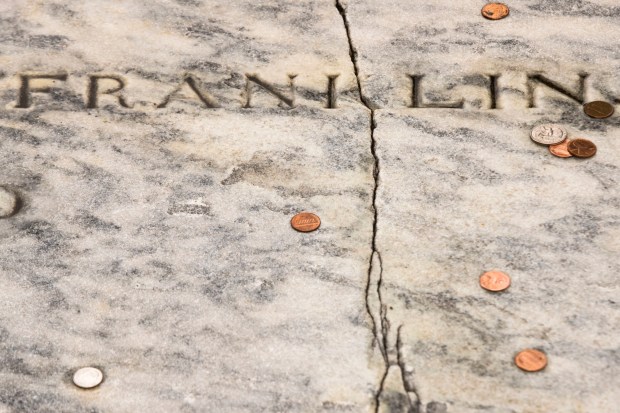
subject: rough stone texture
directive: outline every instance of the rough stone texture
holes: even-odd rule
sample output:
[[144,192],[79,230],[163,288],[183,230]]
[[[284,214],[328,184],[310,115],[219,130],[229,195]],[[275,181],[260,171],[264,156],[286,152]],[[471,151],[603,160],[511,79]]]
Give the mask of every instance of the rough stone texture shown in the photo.
[[[620,98],[619,6],[615,0],[514,0],[507,20],[487,21],[479,13],[486,1],[410,0],[276,0],[18,1],[0,3],[0,206],[5,216],[0,223],[0,412],[221,412],[544,413],[615,412],[620,402],[618,283],[620,240],[618,183],[620,116],[594,121],[582,114],[581,101]],[[529,139],[530,128],[545,121],[564,124],[571,135],[594,139],[600,151],[592,160],[557,159]],[[512,364],[515,353],[528,346],[544,350],[550,357],[546,371],[527,375]],[[514,280],[509,291],[494,295],[478,287],[478,275],[491,268],[506,270]],[[70,382],[74,369],[90,365],[102,368],[106,380],[95,390],[79,390]],[[301,234],[290,229],[289,218],[302,209],[317,213],[324,223],[317,233]],[[25,76],[46,75],[56,79],[30,79],[31,95],[19,90]],[[424,105],[446,106],[446,101],[463,109],[411,108]]]
[[[2,4],[2,109],[0,113],[0,183],[21,196],[23,206],[17,215],[0,221],[0,412],[254,412],[363,411],[371,406],[380,371],[372,367],[368,354],[371,339],[364,299],[372,235],[373,160],[370,151],[370,116],[354,92],[356,86],[342,19],[332,2],[227,2],[134,2],[27,1]],[[85,109],[87,75],[98,72],[121,75],[127,84],[123,96],[134,108],[121,108],[115,96],[100,96],[100,109]],[[253,109],[242,109],[246,74],[250,69],[288,95],[287,74],[298,70],[297,108],[278,107],[278,99],[254,84]],[[52,85],[51,93],[33,93],[30,109],[16,109],[21,72],[53,74],[68,73],[67,81],[33,80],[33,87]],[[207,109],[188,86],[164,108],[156,108],[188,72],[201,80],[199,87],[217,99],[222,109]],[[71,385],[71,373],[81,366],[100,366],[106,379],[98,388],[87,392]],[[320,214],[324,225],[316,233],[302,234],[291,230],[290,217],[305,209]],[[340,95],[340,110],[325,109],[327,74],[340,73],[338,88],[353,90]],[[110,80],[101,90],[119,86]]]
[[[403,368],[404,389],[415,393],[422,403],[446,403],[450,412],[546,412],[613,411],[618,404],[618,329],[620,325],[617,309],[620,240],[618,174],[620,155],[617,126],[605,132],[569,124],[569,133],[589,136],[598,146],[599,152],[593,160],[557,159],[547,149],[532,142],[528,135],[529,127],[555,115],[519,111],[487,113],[483,119],[458,110],[419,109],[414,115],[401,111],[377,110],[375,136],[381,168],[377,206],[379,213],[377,247],[382,259],[382,296],[388,333],[386,339],[391,363]],[[538,348],[548,353],[549,365],[543,373],[527,374],[513,366],[513,356],[523,348]],[[492,269],[504,270],[512,276],[512,285],[506,292],[493,294],[478,287],[480,273]],[[401,387],[385,386],[386,399],[402,396]]]
[[[619,116],[600,121],[587,118],[580,107],[583,101],[601,99],[613,102],[620,96],[618,79],[620,34],[617,24],[620,8],[615,1],[510,1],[511,17],[500,21],[488,21],[479,14],[484,1],[362,1],[343,1],[365,101],[374,109],[374,137],[380,170],[377,197],[376,263],[368,299],[386,358],[385,377],[379,388],[380,412],[614,412],[620,404],[619,336],[620,318],[617,305],[620,240],[618,179],[620,163]],[[598,145],[599,153],[592,160],[559,159],[529,139],[530,130],[539,123],[563,123],[572,137],[588,137]],[[543,349],[549,356],[549,365],[543,373],[527,374],[515,368],[512,359],[519,350],[529,347]],[[501,294],[488,293],[477,286],[480,273],[494,268],[504,270],[513,277],[513,287]],[[417,104],[446,106],[463,100],[462,109],[414,108],[410,75],[423,76],[417,88]],[[497,76],[496,99],[493,105],[490,75]],[[585,76],[583,96],[580,90],[580,75]]]
[[[327,76],[339,74],[338,82],[342,104],[359,105],[355,78],[348,53],[349,48],[341,18],[331,0],[295,1],[205,1],[193,0],[117,1],[95,0],[86,2],[66,0],[46,1],[17,0],[0,4],[3,22],[2,29],[2,103],[8,107],[15,106],[19,78],[16,73],[44,71],[48,73],[69,72],[70,76],[56,93],[64,96],[64,100],[54,99],[57,105],[81,110],[84,106],[87,75],[92,73],[121,74],[127,83],[124,94],[136,111],[153,111],[180,82],[186,73],[196,76],[203,91],[209,94],[224,108],[238,108],[246,104],[245,87],[245,74],[255,74],[287,93],[289,75],[296,75],[297,101],[305,106],[325,107]],[[276,107],[277,100],[265,92],[253,93],[252,105],[258,107]],[[179,102],[168,105],[179,110],[187,107],[204,106],[186,86],[180,93],[193,98],[194,104]],[[115,98],[103,95],[100,100],[101,105],[117,106]]]
[[[316,411],[360,410],[369,405],[376,374],[366,366],[370,331],[365,324],[364,293],[372,232],[370,202],[372,189],[371,160],[368,150],[368,115],[360,111],[343,111],[335,115],[310,111],[282,115],[263,112],[259,118],[244,113],[206,114],[198,118],[169,114],[134,119],[110,114],[47,112],[39,117],[12,116],[12,131],[5,130],[2,148],[2,181],[23,196],[24,205],[18,214],[1,222],[2,307],[0,401],[16,411],[106,411]],[[67,373],[84,365],[102,366],[107,380],[95,391],[86,393],[71,386]],[[323,219],[322,229],[314,234],[299,234],[290,228],[289,219],[300,210],[316,211]]]
[[[588,100],[603,99],[612,101],[620,96],[620,85],[617,79],[620,57],[617,22],[620,17],[620,6],[616,0],[518,0],[509,2],[510,16],[502,20],[491,21],[480,16],[485,0],[430,0],[426,1],[388,0],[379,2],[371,0],[340,0],[346,9],[353,44],[358,56],[359,77],[366,99],[376,108],[403,108],[411,106],[412,81],[408,75],[424,75],[421,87],[425,102],[457,102],[464,98],[466,109],[487,109],[490,105],[488,75],[502,75],[497,84],[500,94],[498,107],[506,109],[528,106],[527,75],[541,73],[576,93],[580,73],[590,74],[586,96]],[[554,100],[561,95],[549,94]],[[537,102],[540,108],[545,102]]]

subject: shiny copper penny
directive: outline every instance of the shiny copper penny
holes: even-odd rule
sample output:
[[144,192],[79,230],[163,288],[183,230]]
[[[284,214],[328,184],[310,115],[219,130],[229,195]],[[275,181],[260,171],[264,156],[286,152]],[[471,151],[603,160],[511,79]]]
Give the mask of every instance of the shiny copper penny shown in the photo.
[[317,215],[307,212],[303,212],[294,216],[291,220],[291,224],[294,229],[301,232],[311,232],[319,228],[321,223],[320,219]]
[[492,20],[497,20],[505,18],[509,13],[509,8],[505,4],[499,3],[489,3],[482,8],[482,15],[486,18]]
[[488,271],[481,275],[479,281],[481,287],[489,291],[497,292],[502,291],[506,289],[510,286],[511,282],[510,277],[506,274],[500,271]]
[[538,350],[532,349],[527,349],[518,353],[515,357],[514,361],[517,366],[522,370],[529,372],[535,372],[539,371],[543,369],[547,366],[547,356],[542,352]]
[[587,139],[578,138],[570,141],[569,142],[567,147],[569,152],[574,156],[581,158],[588,158],[593,156],[597,153],[597,148],[595,144]]
[[609,118],[614,112],[614,106],[607,102],[603,101],[594,101],[588,103],[584,105],[584,112],[590,117],[598,119]]
[[568,145],[570,141],[568,139],[558,144],[548,146],[550,152],[555,156],[562,158],[567,158],[572,157],[572,155],[568,150]]

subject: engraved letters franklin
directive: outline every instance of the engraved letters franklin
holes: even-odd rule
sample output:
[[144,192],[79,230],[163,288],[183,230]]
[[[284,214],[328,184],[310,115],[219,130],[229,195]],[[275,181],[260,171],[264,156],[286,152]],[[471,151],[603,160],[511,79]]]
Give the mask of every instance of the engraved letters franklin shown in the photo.
[[[141,101],[143,107],[161,109],[173,106],[178,101],[191,101],[205,109],[228,108],[250,108],[258,106],[254,103],[254,96],[259,93],[269,96],[285,110],[304,105],[297,100],[298,88],[295,82],[297,74],[288,74],[285,78],[286,86],[266,81],[260,74],[248,73],[243,76],[236,74],[236,78],[242,78],[242,85],[236,93],[242,97],[241,103],[223,100],[197,74],[186,73],[179,75],[177,83],[171,83],[167,92],[149,102]],[[84,109],[96,109],[102,106],[100,102],[105,98],[106,104],[129,110],[141,110],[132,103],[141,97],[134,92],[130,95],[127,89],[131,81],[123,75],[115,73],[90,73],[85,76],[84,92],[73,90],[75,96],[82,96]],[[15,104],[4,107],[19,109],[28,109],[42,104],[40,94],[50,94],[54,96],[54,92],[69,88],[68,84],[72,75],[65,71],[57,72],[24,72],[16,75],[18,82]],[[542,89],[554,93],[562,98],[580,105],[587,101],[587,82],[589,75],[580,73],[575,86],[567,86],[541,73],[525,75],[523,88],[525,98],[524,107],[533,108],[538,107],[537,90]],[[435,95],[439,90],[427,90],[424,74],[407,74],[402,76],[409,81],[409,90],[403,94],[408,102],[403,106],[413,109],[423,108],[446,109],[464,109],[468,102],[468,96],[453,96],[449,100],[429,99],[426,94]],[[463,78],[483,79],[475,84],[486,97],[488,104],[473,107],[479,109],[503,109],[500,103],[502,98],[502,74],[463,76]],[[339,74],[325,75],[324,90],[304,90],[304,94],[319,102],[324,109],[338,109],[339,93],[338,84]]]

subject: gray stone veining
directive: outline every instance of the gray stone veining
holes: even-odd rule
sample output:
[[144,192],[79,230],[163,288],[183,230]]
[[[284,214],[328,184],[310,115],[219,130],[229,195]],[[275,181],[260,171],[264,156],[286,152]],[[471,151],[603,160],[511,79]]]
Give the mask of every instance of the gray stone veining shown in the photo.
[[[374,386],[380,375],[367,359],[372,333],[367,327],[364,298],[372,232],[371,197],[373,186],[368,113],[355,94],[355,80],[340,17],[332,2],[219,2],[112,2],[26,1],[2,4],[3,27],[0,132],[2,136],[0,184],[17,193],[23,204],[18,214],[1,221],[0,409],[12,412],[121,412],[362,411],[372,404]],[[259,85],[252,84],[252,109],[244,109],[246,74],[255,74],[286,96],[288,74],[296,72],[297,102],[308,102],[292,109]],[[86,109],[88,80],[92,73],[122,77],[127,86],[117,95],[99,94],[98,109]],[[317,233],[301,234],[291,230],[288,220],[302,209],[319,213],[324,223]],[[94,390],[81,390],[71,383],[72,372],[87,365],[102,369],[105,381]],[[217,99],[222,109],[210,109],[187,84],[163,107],[157,108],[188,73],[199,80],[193,86]],[[29,109],[17,108],[23,74],[62,75],[55,79],[32,79]],[[338,111],[324,109],[329,74],[339,74]],[[119,87],[117,80],[103,79],[100,93]],[[120,106],[119,95],[130,107]]]
[[[364,100],[373,110],[375,151],[380,171],[377,181],[375,251],[376,270],[371,274],[368,300],[379,344],[385,356],[384,377],[378,386],[378,412],[551,412],[614,411],[620,403],[617,330],[620,326],[617,273],[620,268],[618,210],[619,124],[617,115],[604,121],[587,118],[580,104],[596,99],[618,102],[618,6],[612,2],[570,2],[512,1],[510,18],[490,22],[479,15],[484,2],[343,1]],[[599,145],[596,157],[584,160],[556,158],[529,138],[531,128],[542,123],[560,123],[569,130],[569,138],[587,137]],[[551,359],[544,373],[527,374],[514,367],[512,359],[518,351],[530,347],[543,349]],[[491,294],[477,286],[480,273],[497,268],[510,273],[514,284],[503,294]]]
[[[619,102],[619,7],[614,0],[510,0],[510,17],[490,22],[479,14],[485,1],[328,0],[286,1],[127,0],[123,1],[19,0],[0,5],[0,412],[200,412],[613,413],[620,402],[618,283],[620,243],[618,176],[620,117],[594,121],[583,114],[581,103],[596,99]],[[562,123],[573,137],[586,137],[598,144],[594,159],[558,159],[528,138],[532,127],[540,123]],[[550,358],[546,371],[527,375],[512,364],[513,355],[527,346],[544,350]],[[479,288],[478,275],[493,268],[509,272],[513,283],[508,291],[495,295]],[[302,234],[290,229],[290,217],[303,210],[319,214],[323,224],[316,233]],[[72,373],[86,365],[102,369],[104,381],[88,391],[72,385]]]

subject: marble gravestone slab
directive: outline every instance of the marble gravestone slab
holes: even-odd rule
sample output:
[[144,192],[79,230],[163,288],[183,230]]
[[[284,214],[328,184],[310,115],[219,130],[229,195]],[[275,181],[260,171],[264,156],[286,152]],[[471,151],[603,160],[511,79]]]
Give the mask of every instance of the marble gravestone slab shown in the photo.
[[[618,286],[620,229],[618,223],[619,117],[595,121],[582,114],[581,103],[599,98],[616,104],[620,95],[620,9],[615,0],[514,0],[507,20],[487,21],[479,13],[486,1],[328,0],[175,0],[137,1],[20,0],[0,3],[0,283],[0,412],[271,412],[544,413],[613,412],[620,403]],[[528,138],[533,126],[545,122],[563,123],[572,137],[587,137],[597,144],[600,152],[590,160],[557,159]],[[516,351],[538,347],[550,356],[545,372],[523,374],[511,363]],[[502,294],[488,294],[477,285],[480,273],[496,267],[511,274],[514,285]],[[83,391],[72,384],[71,374],[82,365],[100,367],[106,379],[98,388]],[[303,235],[289,228],[292,215],[303,210],[316,212],[323,221],[319,231]]]
[[[365,102],[373,109],[375,153],[379,163],[375,255],[369,295],[378,344],[385,356],[385,375],[377,389],[379,412],[614,412],[620,404],[618,277],[620,266],[620,236],[619,213],[620,123],[617,115],[605,120],[592,120],[583,114],[582,103],[599,99],[614,103],[619,99],[620,6],[615,1],[510,1],[511,16],[501,21],[487,21],[479,15],[485,1],[359,1],[343,1]],[[587,160],[557,158],[528,138],[532,127],[542,123],[561,123],[572,137],[586,137],[598,144],[599,154]],[[543,373],[527,374],[514,367],[513,356],[523,348],[539,348],[549,355],[549,365]],[[477,285],[480,273],[492,269],[504,270],[512,276],[513,286],[502,294],[488,294]]]
[[[371,406],[380,371],[372,367],[368,354],[373,335],[367,324],[364,298],[371,250],[373,174],[369,112],[360,102],[342,18],[331,1],[42,1],[1,2],[0,81],[0,186],[17,194],[23,206],[16,214],[0,221],[0,412],[256,412],[363,411]],[[100,367],[106,378],[98,388],[86,392],[72,385],[71,374],[82,365]],[[288,221],[303,209],[318,213],[324,222],[319,232],[303,235],[292,230]]]

